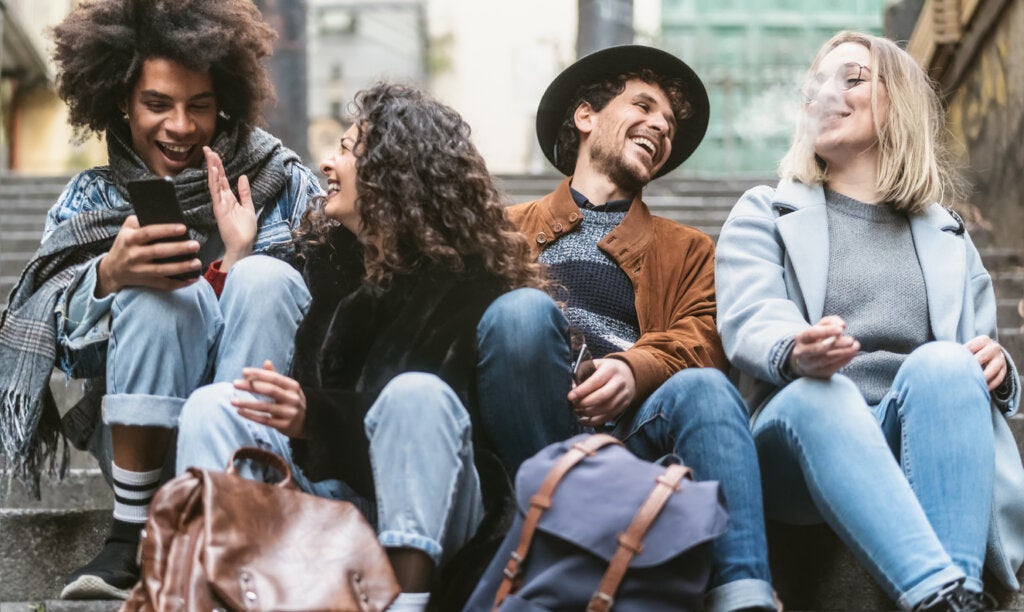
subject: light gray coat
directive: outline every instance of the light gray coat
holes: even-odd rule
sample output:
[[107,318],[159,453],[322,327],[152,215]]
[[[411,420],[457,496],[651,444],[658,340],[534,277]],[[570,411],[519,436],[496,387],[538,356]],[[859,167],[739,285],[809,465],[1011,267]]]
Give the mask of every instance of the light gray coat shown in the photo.
[[[716,266],[717,320],[727,357],[740,373],[740,389],[753,413],[786,382],[778,375],[779,341],[795,335],[823,317],[829,258],[828,229],[823,187],[783,180],[775,190],[764,185],[747,191],[736,204],[723,227],[717,246]],[[918,215],[910,216],[910,225],[925,283],[931,328],[935,339],[963,343],[981,334],[996,338],[996,306],[991,280],[978,252],[958,219],[936,203]],[[1013,380],[1013,394],[1002,410],[993,403],[992,409],[995,438],[995,486],[985,566],[1008,588],[1020,589],[1015,573],[1024,562],[1024,468],[1015,441],[1004,418],[1016,412],[1020,401],[1020,377],[1012,360],[1007,353],[1008,374]]]

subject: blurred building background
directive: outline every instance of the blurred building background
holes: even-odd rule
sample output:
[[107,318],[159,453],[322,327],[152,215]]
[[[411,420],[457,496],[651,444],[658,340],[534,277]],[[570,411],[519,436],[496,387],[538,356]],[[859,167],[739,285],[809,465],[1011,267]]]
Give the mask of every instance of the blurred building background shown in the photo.
[[[475,140],[494,172],[502,174],[552,173],[534,141],[535,106],[548,82],[580,54],[611,44],[635,42],[660,46],[682,57],[703,77],[711,96],[712,114],[707,138],[694,156],[673,174],[682,177],[735,178],[770,176],[786,148],[798,108],[798,84],[816,48],[838,29],[858,29],[902,40],[937,81],[949,106],[951,129],[977,188],[973,199],[981,221],[992,216],[997,242],[1019,240],[1022,217],[1019,177],[1024,168],[1024,85],[1024,0],[475,0],[254,0],[281,35],[272,66],[278,88],[278,104],[266,111],[271,130],[315,164],[336,143],[355,92],[383,78],[424,87],[461,112],[473,127]],[[0,173],[63,175],[104,161],[105,149],[96,138],[76,141],[66,125],[63,106],[53,93],[53,73],[44,29],[61,18],[76,0],[0,0],[3,49],[0,97]]]

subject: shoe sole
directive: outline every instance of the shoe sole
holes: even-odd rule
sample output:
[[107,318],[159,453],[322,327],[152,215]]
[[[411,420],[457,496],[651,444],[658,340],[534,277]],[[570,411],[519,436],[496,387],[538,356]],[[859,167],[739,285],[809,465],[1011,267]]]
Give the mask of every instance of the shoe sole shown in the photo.
[[115,599],[126,600],[130,593],[130,589],[121,589],[109,584],[97,576],[85,575],[79,577],[64,587],[60,595],[61,600],[87,600],[102,599],[106,600]]

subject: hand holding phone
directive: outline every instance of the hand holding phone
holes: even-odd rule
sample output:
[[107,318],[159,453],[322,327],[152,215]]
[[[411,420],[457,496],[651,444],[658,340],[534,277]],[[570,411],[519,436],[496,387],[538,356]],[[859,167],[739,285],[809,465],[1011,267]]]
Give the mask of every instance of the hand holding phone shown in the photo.
[[585,342],[583,342],[579,351],[573,363],[572,370],[573,379],[576,384],[580,384],[592,375],[596,369],[592,356]]
[[[185,220],[176,196],[172,179],[166,177],[162,178],[145,179],[128,182],[126,186],[130,196],[132,206],[141,226],[161,224],[185,224]],[[188,261],[195,258],[194,254],[186,253],[171,257],[155,260],[155,263],[174,263]],[[198,278],[201,271],[197,269],[168,277],[177,280],[187,280]],[[183,241],[189,239],[186,234],[157,239],[153,243]]]

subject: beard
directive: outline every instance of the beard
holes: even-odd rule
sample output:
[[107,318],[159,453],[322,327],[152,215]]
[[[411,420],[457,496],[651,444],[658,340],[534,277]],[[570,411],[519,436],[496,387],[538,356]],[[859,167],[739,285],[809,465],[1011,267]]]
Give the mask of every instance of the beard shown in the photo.
[[624,154],[621,149],[617,150],[612,146],[607,146],[599,141],[595,141],[590,153],[591,162],[595,170],[606,176],[618,187],[624,191],[633,194],[639,193],[650,181],[650,175],[645,174],[634,165],[628,164],[623,158]]

